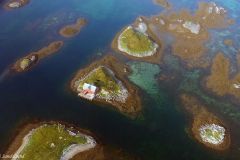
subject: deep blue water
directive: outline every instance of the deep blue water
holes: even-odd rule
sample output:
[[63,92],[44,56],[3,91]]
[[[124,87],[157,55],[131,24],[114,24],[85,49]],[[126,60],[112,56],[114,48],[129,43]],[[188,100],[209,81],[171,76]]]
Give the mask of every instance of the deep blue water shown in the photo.
[[[189,138],[185,130],[188,122],[183,113],[179,112],[179,106],[175,98],[177,90],[173,88],[172,89],[152,81],[155,79],[154,75],[161,73],[165,66],[154,66],[147,64],[137,64],[140,62],[129,62],[130,65],[135,64],[139,65],[147,70],[152,71],[149,75],[154,77],[144,80],[144,82],[135,81],[142,89],[144,96],[144,110],[141,118],[134,120],[129,119],[119,113],[108,108],[102,107],[88,103],[71,94],[67,88],[67,84],[72,76],[79,68],[83,67],[94,59],[98,57],[97,52],[105,53],[110,51],[110,44],[116,33],[123,27],[131,23],[140,15],[149,16],[157,14],[161,12],[163,8],[153,4],[151,0],[48,0],[32,0],[30,4],[17,10],[11,11],[6,11],[0,8],[0,73],[5,73],[7,69],[15,60],[29,52],[37,50],[55,40],[64,40],[65,44],[58,54],[47,58],[32,70],[26,73],[7,76],[0,80],[0,152],[9,142],[9,135],[14,131],[14,127],[21,121],[34,119],[49,120],[60,120],[75,124],[83,128],[88,129],[94,133],[105,143],[120,148],[129,153],[140,157],[145,160],[175,159],[198,160],[206,159],[213,160],[221,160],[219,159],[233,160],[240,159],[240,147],[238,142],[231,151],[221,154],[208,150]],[[212,34],[217,37],[218,41],[211,41],[208,46],[212,53],[219,49],[223,49],[230,58],[238,52],[233,48],[226,48],[221,45],[225,37],[230,37],[235,40],[235,48],[239,47],[239,25],[240,21],[236,21],[235,25],[227,31],[218,32],[213,30]],[[72,22],[79,17],[84,17],[88,20],[88,24],[81,32],[78,36],[70,39],[61,38],[58,34],[58,30],[64,25]],[[224,7],[229,8],[230,16],[236,20],[240,14],[236,6],[240,5],[238,1],[234,0],[230,1],[216,0],[216,2]],[[181,0],[171,0],[176,9],[187,8],[193,10],[197,7],[197,1]],[[198,88],[193,87],[189,89],[193,92],[197,92]],[[194,83],[195,74],[190,73]],[[140,86],[149,84],[149,86],[142,87]],[[139,74],[144,76],[144,71]],[[232,117],[227,117],[230,122]],[[224,108],[220,111],[224,112]],[[189,78],[188,76],[182,78]]]

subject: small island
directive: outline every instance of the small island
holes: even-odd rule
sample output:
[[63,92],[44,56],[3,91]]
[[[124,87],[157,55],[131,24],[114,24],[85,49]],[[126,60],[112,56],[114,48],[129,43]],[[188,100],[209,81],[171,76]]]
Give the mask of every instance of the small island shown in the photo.
[[135,86],[128,81],[126,76],[127,76],[129,68],[125,65],[119,62],[115,57],[111,56],[107,56],[91,64],[85,69],[80,69],[71,81],[71,90],[75,93],[80,97],[88,100],[93,101],[98,103],[109,104],[113,106],[121,112],[131,117],[136,117],[141,110],[141,102],[139,97],[138,90]]
[[213,92],[219,96],[224,96],[229,95],[235,97],[239,102],[240,98],[240,73],[238,73],[235,75],[230,76],[231,74],[231,65],[230,60],[226,57],[225,57],[223,53],[218,53],[213,60],[212,64],[211,73],[205,79],[205,85],[207,89]]
[[148,31],[148,27],[146,23],[145,24],[144,19],[143,17],[139,17],[133,25],[125,27],[121,32],[116,35],[112,43],[112,48],[117,52],[123,53],[126,56],[133,59],[143,59],[147,61],[153,62],[158,61],[159,64],[159,61],[160,53],[159,48],[160,48],[158,44],[154,42],[154,39]]
[[187,113],[191,117],[192,121],[191,129],[190,129],[193,136],[196,140],[207,147],[211,148],[215,150],[219,150],[222,151],[228,149],[230,146],[230,135],[229,130],[223,122],[217,117],[213,114],[208,111],[206,107],[207,106],[202,105],[200,101],[196,98],[193,96],[187,94],[183,94],[180,96],[182,105]]
[[83,133],[84,131],[77,128],[71,127],[55,122],[48,123],[44,123],[28,124],[22,128],[9,147],[5,155],[13,155],[11,160],[16,160],[20,159],[24,160],[41,159],[64,160],[68,160],[79,154],[82,152],[93,149],[97,144],[93,137]]
[[10,9],[16,9],[22,7],[26,5],[31,1],[29,0],[9,0],[4,6],[4,8],[10,10],[8,9],[12,10]]
[[51,43],[48,46],[41,49],[35,52],[32,52],[30,53],[26,56],[22,58],[21,58],[15,62],[15,63],[11,68],[13,71],[18,73],[27,71],[37,64],[40,60],[55,53],[61,49],[64,43],[63,41],[55,41]]
[[155,3],[167,9],[170,9],[171,7],[170,3],[166,0],[153,0]]
[[60,35],[66,38],[70,38],[76,36],[87,23],[86,19],[82,18],[79,18],[76,22],[75,24],[68,25],[64,27],[59,31]]

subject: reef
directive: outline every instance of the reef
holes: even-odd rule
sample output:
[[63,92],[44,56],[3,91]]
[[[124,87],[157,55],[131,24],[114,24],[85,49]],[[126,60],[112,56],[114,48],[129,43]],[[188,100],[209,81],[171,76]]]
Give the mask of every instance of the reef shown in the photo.
[[172,53],[176,56],[180,58],[189,68],[197,67],[201,67],[206,68],[209,64],[209,60],[206,55],[207,51],[204,45],[210,38],[209,29],[214,29],[225,28],[234,23],[235,22],[227,17],[227,11],[223,8],[218,6],[214,3],[210,3],[200,2],[197,10],[192,14],[187,10],[183,10],[176,12],[171,11],[146,19],[148,26],[149,30],[157,37],[162,41],[163,37],[169,36],[173,38],[172,42],[170,42],[172,49]]
[[[129,72],[129,67],[125,65],[118,61],[115,57],[111,56],[107,56],[94,62],[84,69],[80,69],[75,75],[73,79],[71,80],[70,87],[72,91],[82,98],[90,100],[99,104],[109,104],[121,112],[131,117],[137,116],[141,110],[141,102],[137,88],[127,80],[127,76]],[[87,86],[87,88],[83,87]]]
[[236,73],[235,75],[231,75],[231,66],[230,61],[229,59],[225,57],[223,53],[218,53],[213,60],[211,69],[211,73],[205,79],[205,84],[206,88],[219,96],[225,96],[229,95],[235,97],[235,99],[240,100],[240,73]]
[[222,120],[212,113],[208,111],[206,106],[201,103],[197,98],[188,94],[182,94],[181,96],[180,94],[181,103],[188,116],[191,117],[191,125],[190,129],[193,137],[200,143],[212,149],[217,150],[225,150],[229,148],[230,146],[230,134],[229,130]]
[[64,43],[63,41],[55,41],[51,43],[48,46],[41,49],[37,51],[33,52],[30,53],[16,61],[12,66],[11,69],[12,70],[15,72],[23,72],[27,71],[33,67],[41,60],[59,51],[62,47]]
[[70,38],[76,36],[87,23],[86,19],[82,18],[79,18],[76,22],[75,24],[68,25],[59,30],[60,35],[66,38]]

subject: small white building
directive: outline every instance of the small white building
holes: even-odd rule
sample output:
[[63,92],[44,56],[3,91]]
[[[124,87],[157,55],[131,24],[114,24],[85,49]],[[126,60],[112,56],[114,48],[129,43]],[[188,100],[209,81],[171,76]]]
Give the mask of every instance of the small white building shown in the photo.
[[97,87],[93,85],[86,83],[84,83],[82,87],[80,85],[77,90],[80,91],[78,95],[81,97],[89,100],[93,100],[95,97],[97,89]]

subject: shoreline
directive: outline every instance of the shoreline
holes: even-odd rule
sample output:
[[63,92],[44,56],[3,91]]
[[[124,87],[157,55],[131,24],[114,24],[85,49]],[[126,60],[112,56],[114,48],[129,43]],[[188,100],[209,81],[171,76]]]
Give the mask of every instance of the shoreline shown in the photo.
[[74,125],[65,122],[59,121],[48,121],[50,122],[35,120],[37,121],[31,122],[23,122],[25,123],[19,125],[16,130],[14,134],[13,140],[8,145],[4,155],[8,155],[12,156],[12,160],[19,159],[16,157],[21,157],[21,155],[19,155],[27,144],[34,130],[45,125],[49,125],[60,124],[64,126],[71,131],[76,132],[88,139],[88,143],[87,144],[79,145],[77,145],[69,150],[69,154],[68,151],[65,157],[64,155],[65,160],[71,159],[73,157],[78,155],[85,151],[87,151],[100,145],[94,135],[87,130],[82,129]]
[[97,60],[76,72],[70,82],[70,89],[74,94],[78,93],[77,88],[75,85],[75,82],[84,77],[93,70],[101,66],[107,67],[108,68],[113,72],[116,79],[118,79],[127,90],[128,92],[128,96],[125,101],[124,103],[119,101],[107,101],[104,99],[97,98],[92,101],[90,101],[97,104],[110,105],[122,113],[127,115],[133,118],[137,116],[141,111],[142,106],[141,102],[140,97],[139,97],[135,95],[139,95],[139,91],[137,87],[128,80],[127,77],[128,73],[123,72],[124,68],[129,71],[129,67],[122,63],[117,59],[114,57],[109,55],[102,58],[99,60]]

